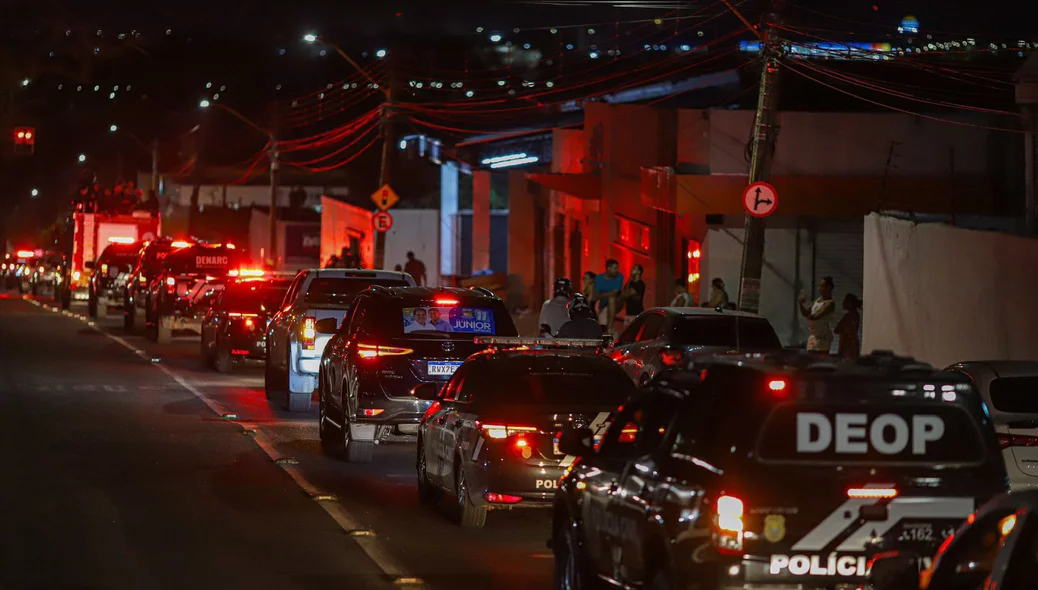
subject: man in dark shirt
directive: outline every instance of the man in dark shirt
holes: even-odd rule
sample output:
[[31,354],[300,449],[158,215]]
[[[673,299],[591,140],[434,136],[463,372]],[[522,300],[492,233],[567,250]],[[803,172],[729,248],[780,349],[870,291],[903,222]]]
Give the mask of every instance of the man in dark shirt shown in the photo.
[[643,269],[640,264],[634,264],[631,268],[629,280],[623,290],[623,295],[625,302],[625,312],[624,323],[625,327],[631,323],[638,315],[644,311],[644,297],[646,288],[642,279]]
[[413,251],[408,251],[406,255],[407,261],[404,266],[404,272],[410,274],[415,281],[416,285],[421,286],[427,285],[425,264],[423,262],[415,258]]
[[570,320],[563,324],[555,337],[562,339],[566,338],[577,339],[602,339],[603,335],[602,327],[598,323],[594,313],[586,298],[580,294],[575,294],[569,305]]

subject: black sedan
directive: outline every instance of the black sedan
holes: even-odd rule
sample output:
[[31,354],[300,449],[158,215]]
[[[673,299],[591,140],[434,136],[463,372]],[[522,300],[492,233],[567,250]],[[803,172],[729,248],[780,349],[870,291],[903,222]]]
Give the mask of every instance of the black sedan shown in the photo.
[[558,438],[567,425],[597,429],[608,421],[612,411],[636,390],[619,366],[596,351],[596,341],[558,342],[545,346],[526,346],[507,349],[492,348],[468,358],[441,390],[432,382],[415,387],[415,397],[435,400],[419,425],[417,460],[419,494],[423,501],[432,504],[442,491],[454,496],[457,519],[463,527],[483,527],[489,509],[528,507],[550,507],[559,479],[575,458],[558,452]]
[[265,355],[265,331],[270,317],[277,312],[291,282],[289,278],[245,278],[229,283],[224,289],[216,293],[214,301],[202,321],[201,338],[201,354],[206,364],[220,372],[230,372],[233,368],[235,360],[246,359],[263,359]]

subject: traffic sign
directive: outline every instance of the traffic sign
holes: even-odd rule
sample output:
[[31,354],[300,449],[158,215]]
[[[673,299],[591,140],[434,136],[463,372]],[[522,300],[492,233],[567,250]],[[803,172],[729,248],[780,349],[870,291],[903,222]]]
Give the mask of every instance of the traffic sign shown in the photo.
[[778,204],[778,197],[776,189],[768,183],[764,182],[756,182],[747,186],[743,194],[743,201],[746,212],[753,217],[762,218],[766,217],[774,213]]
[[385,211],[394,206],[399,201],[399,197],[387,183],[372,194],[371,199],[380,211]]
[[387,232],[393,226],[393,218],[387,211],[380,211],[373,214],[372,219],[372,225],[375,230],[382,233]]

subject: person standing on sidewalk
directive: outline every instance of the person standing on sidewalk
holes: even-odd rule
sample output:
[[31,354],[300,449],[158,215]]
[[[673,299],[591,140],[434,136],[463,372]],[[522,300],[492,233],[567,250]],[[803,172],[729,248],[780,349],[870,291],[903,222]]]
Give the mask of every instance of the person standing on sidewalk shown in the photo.
[[572,294],[572,282],[567,278],[561,277],[555,280],[553,287],[553,297],[542,304],[539,321],[540,326],[548,326],[547,335],[554,336],[569,319],[568,305]]
[[426,268],[423,262],[417,259],[413,251],[409,251],[406,253],[407,261],[404,266],[404,271],[412,276],[417,286],[427,286]]
[[860,354],[860,345],[859,332],[861,324],[861,315],[862,301],[853,294],[848,293],[843,300],[843,308],[846,312],[838,323],[834,331],[839,338],[837,355],[842,358],[853,359],[858,358]]
[[680,278],[675,280],[675,296],[670,303],[668,307],[694,307],[695,303],[691,294],[688,290],[686,282]]
[[728,307],[729,303],[729,297],[725,289],[725,284],[721,278],[714,278],[711,284],[711,291],[709,301],[703,304],[703,307],[708,307],[714,309],[721,308],[723,309]]
[[832,296],[835,285],[832,277],[826,275],[819,284],[819,296],[809,307],[806,303],[807,299],[805,294],[801,293],[799,304],[800,312],[809,322],[809,336],[807,344],[807,351],[820,353],[829,354],[834,340],[834,335],[830,322],[835,310],[835,305]]
[[646,289],[645,284],[642,279],[643,269],[640,264],[634,264],[631,268],[630,277],[623,290],[623,295],[625,307],[624,327],[628,326],[638,315],[644,311],[644,297]]
[[613,321],[616,315],[624,284],[624,277],[619,271],[619,262],[614,259],[607,259],[605,272],[596,276],[594,280],[594,300],[598,302],[598,322],[611,331]]

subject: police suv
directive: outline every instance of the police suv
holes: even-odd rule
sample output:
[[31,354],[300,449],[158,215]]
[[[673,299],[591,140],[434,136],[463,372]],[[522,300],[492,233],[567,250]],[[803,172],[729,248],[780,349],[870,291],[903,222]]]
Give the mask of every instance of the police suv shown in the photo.
[[601,578],[623,586],[729,588],[807,588],[856,587],[865,581],[869,556],[894,549],[929,556],[979,504],[1008,488],[1006,470],[988,411],[967,379],[888,353],[875,353],[853,362],[822,359],[801,353],[780,352],[769,355],[728,355],[696,359],[685,370],[663,372],[643,393],[623,404],[597,446],[589,429],[563,433],[559,449],[580,458],[562,480],[555,500],[553,536],[557,588],[585,587]]

